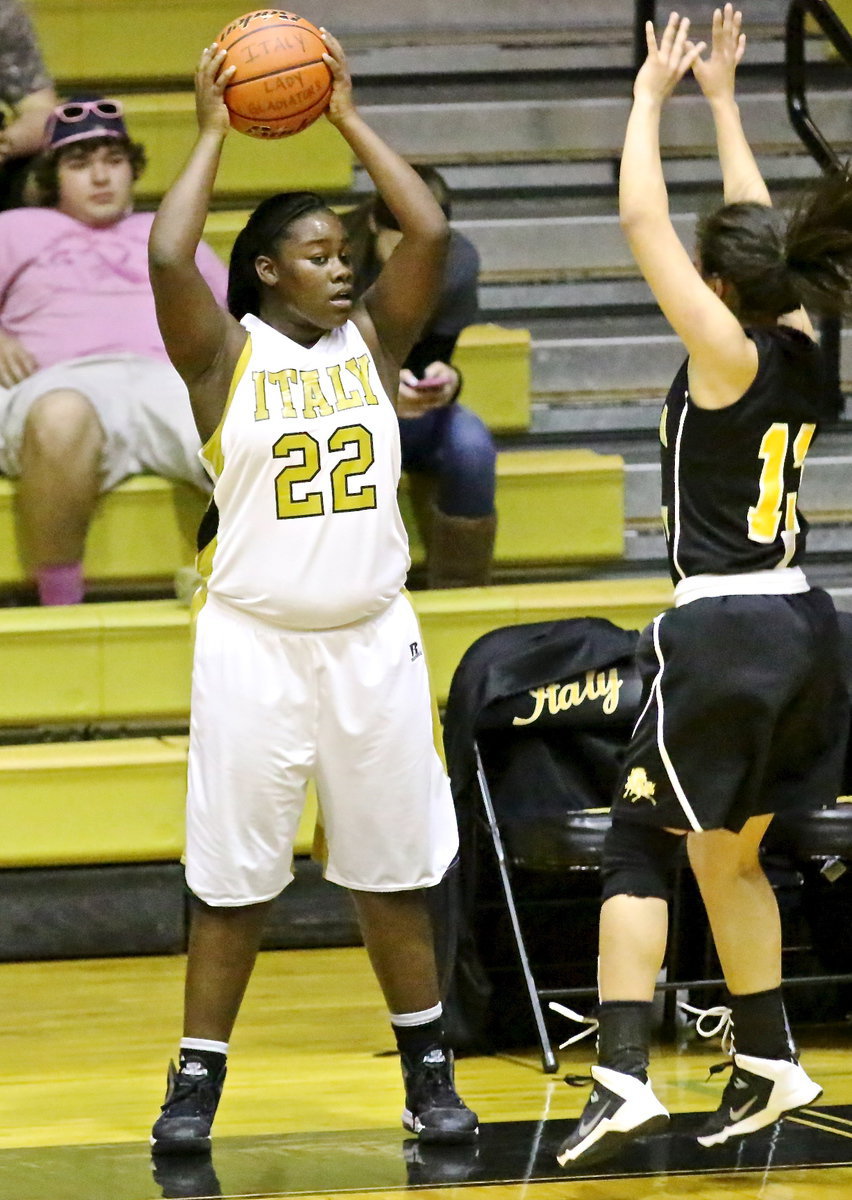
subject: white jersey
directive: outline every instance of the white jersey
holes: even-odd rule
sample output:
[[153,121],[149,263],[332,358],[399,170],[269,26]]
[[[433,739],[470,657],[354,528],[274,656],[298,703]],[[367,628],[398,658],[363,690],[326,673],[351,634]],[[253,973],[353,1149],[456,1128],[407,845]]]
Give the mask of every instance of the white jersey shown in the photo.
[[251,314],[241,320],[250,335],[235,371],[222,421],[200,454],[214,482],[213,500],[218,511],[218,534],[198,558],[210,593],[231,606],[278,625],[304,630],[330,629],[358,621],[383,611],[402,590],[409,565],[408,542],[396,500],[401,458],[397,415],[381,383],[371,354],[353,321],[325,335],[310,349],[299,345]]

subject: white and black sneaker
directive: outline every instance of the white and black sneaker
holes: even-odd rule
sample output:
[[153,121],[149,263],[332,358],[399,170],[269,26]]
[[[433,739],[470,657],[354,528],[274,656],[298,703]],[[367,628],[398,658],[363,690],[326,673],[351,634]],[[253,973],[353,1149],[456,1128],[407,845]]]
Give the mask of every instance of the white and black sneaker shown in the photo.
[[402,1057],[402,1066],[405,1089],[405,1108],[401,1117],[404,1127],[415,1134],[424,1142],[463,1143],[475,1141],[478,1135],[478,1119],[475,1113],[466,1106],[456,1092],[454,1081],[453,1056],[451,1051],[445,1051],[439,1046],[434,1046],[411,1064]]
[[654,1094],[650,1082],[603,1066],[595,1065],[590,1068],[594,1087],[576,1127],[562,1144],[557,1155],[557,1161],[563,1167],[580,1162],[584,1164],[602,1161],[616,1153],[625,1144],[637,1138],[663,1132],[669,1124],[669,1114]]
[[822,1093],[821,1087],[810,1079],[800,1064],[788,1060],[759,1058],[734,1052],[732,1074],[724,1091],[720,1107],[707,1121],[697,1136],[698,1143],[706,1147],[723,1143],[732,1137],[752,1133],[774,1123],[787,1114],[816,1101]]

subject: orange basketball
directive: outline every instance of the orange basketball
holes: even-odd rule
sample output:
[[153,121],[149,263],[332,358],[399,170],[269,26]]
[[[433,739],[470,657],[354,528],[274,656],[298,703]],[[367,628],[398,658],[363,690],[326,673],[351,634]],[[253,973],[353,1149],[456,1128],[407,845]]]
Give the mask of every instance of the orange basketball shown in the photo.
[[234,65],[236,69],[224,93],[232,127],[253,137],[275,139],[298,133],[313,123],[324,111],[331,96],[332,74],[322,58],[325,47],[318,28],[300,16],[282,9],[264,9],[248,13],[229,23],[216,40],[219,48],[228,51],[222,69]]

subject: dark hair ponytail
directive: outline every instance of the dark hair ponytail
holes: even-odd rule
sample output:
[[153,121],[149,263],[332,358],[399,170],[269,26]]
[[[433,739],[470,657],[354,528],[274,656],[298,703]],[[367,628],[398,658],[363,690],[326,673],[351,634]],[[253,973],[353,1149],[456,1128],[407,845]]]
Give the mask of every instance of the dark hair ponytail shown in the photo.
[[841,171],[826,176],[812,192],[802,197],[792,212],[785,235],[786,262],[804,306],[820,314],[836,316],[852,311],[852,178],[848,166]]
[[276,243],[286,236],[289,228],[296,220],[314,211],[328,211],[328,203],[320,196],[312,191],[279,193],[262,201],[252,213],[244,227],[236,237],[230,257],[227,293],[228,311],[239,320],[247,313],[260,314],[261,284],[255,268],[255,260],[260,255],[273,253]]
[[836,315],[852,307],[852,180],[847,169],[824,178],[797,203],[787,220],[778,210],[754,202],[727,204],[699,222],[697,238],[702,271],[707,276],[716,276],[735,286],[741,317],[777,317],[802,305],[819,315]]

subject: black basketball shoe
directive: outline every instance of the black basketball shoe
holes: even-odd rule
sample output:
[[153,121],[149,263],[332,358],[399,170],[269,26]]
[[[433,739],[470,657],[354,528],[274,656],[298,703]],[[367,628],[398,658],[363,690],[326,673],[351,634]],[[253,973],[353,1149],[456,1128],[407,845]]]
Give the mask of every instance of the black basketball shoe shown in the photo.
[[404,1127],[415,1134],[424,1142],[464,1143],[475,1140],[478,1134],[478,1117],[462,1101],[455,1090],[452,1052],[435,1045],[411,1064],[402,1056],[402,1069],[405,1088],[405,1108],[401,1117]]
[[573,1165],[579,1161],[584,1165],[605,1160],[619,1151],[623,1145],[639,1137],[663,1132],[669,1124],[669,1114],[653,1093],[650,1081],[594,1064],[591,1068],[594,1087],[575,1128],[559,1149],[557,1160],[562,1167]]
[[211,1146],[210,1132],[223,1087],[226,1071],[225,1064],[217,1074],[204,1063],[189,1057],[178,1071],[173,1061],[169,1064],[166,1096],[159,1116],[152,1129],[151,1144],[156,1155],[173,1153],[178,1154],[207,1152]]
[[698,1143],[706,1147],[720,1144],[732,1137],[751,1133],[774,1123],[785,1115],[817,1100],[822,1093],[821,1087],[809,1078],[798,1062],[761,1058],[734,1053],[732,1074],[724,1091],[720,1107],[707,1121],[697,1136]]

